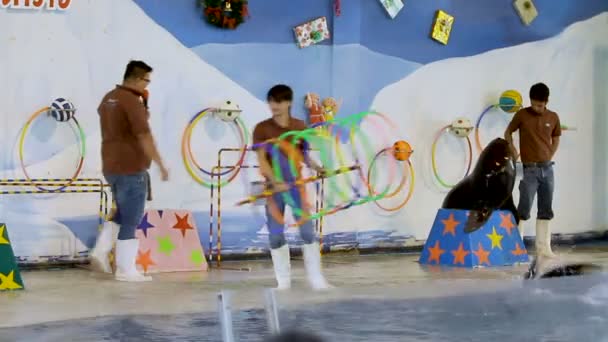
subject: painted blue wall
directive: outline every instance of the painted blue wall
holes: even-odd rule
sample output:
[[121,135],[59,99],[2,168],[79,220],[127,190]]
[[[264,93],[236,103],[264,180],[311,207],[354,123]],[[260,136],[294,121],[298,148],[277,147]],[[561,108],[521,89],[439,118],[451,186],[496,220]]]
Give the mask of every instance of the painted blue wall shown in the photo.
[[[575,3],[569,0],[535,0],[540,16],[528,27],[522,24],[510,1],[498,0],[469,0],[405,1],[405,7],[394,20],[390,19],[379,1],[342,1],[342,15],[334,18],[331,0],[292,0],[288,2],[276,0],[250,1],[250,19],[235,30],[219,29],[204,23],[201,10],[194,0],[134,0],[147,14],[203,59],[217,68],[263,101],[270,86],[279,83],[288,83],[296,93],[295,116],[304,117],[303,99],[306,92],[317,92],[323,97],[333,96],[344,101],[340,115],[348,115],[369,109],[374,96],[380,89],[408,75],[422,65],[447,58],[473,55],[495,49],[543,39],[556,35],[569,25],[608,10],[608,0],[587,0]],[[333,38],[318,45],[304,49],[297,48],[294,41],[293,27],[314,18],[326,15]],[[445,47],[429,38],[432,22],[437,9],[442,9],[455,16],[455,23],[449,44]]]

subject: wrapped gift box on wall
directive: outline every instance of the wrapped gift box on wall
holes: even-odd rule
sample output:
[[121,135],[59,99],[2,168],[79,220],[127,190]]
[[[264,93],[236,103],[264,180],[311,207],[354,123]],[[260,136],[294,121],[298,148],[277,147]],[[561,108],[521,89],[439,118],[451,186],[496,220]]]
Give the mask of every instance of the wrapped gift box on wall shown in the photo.
[[380,1],[390,17],[394,19],[404,6],[402,1],[400,0],[380,0]]
[[530,25],[534,19],[539,15],[536,8],[532,1],[533,0],[515,0],[513,4],[520,17],[522,21],[525,25]]
[[327,21],[325,17],[321,17],[295,27],[294,31],[298,46],[302,48],[315,44],[330,38],[330,33],[328,28]]
[[448,43],[454,21],[454,17],[445,12],[441,10],[438,10],[435,19],[432,30],[432,38],[437,41],[445,45]]
[[19,290],[24,289],[24,285],[20,273],[11,244],[7,227],[4,223],[0,223],[0,291],[9,290]]
[[136,261],[138,268],[146,273],[186,271],[202,271],[207,269],[207,264],[192,212],[181,210],[147,210],[136,232],[136,236],[140,242],[138,254]]
[[516,263],[530,261],[512,214],[508,211],[494,211],[488,221],[480,228],[470,233],[465,233],[464,228],[469,214],[468,210],[439,209],[422,253],[419,260],[421,264],[436,264],[465,267],[486,266],[499,266],[512,265]]

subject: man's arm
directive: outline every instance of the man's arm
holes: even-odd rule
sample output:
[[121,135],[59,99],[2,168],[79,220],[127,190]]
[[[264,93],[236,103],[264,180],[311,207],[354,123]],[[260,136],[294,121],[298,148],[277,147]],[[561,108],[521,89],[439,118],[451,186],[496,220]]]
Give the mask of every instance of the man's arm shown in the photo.
[[560,136],[554,136],[555,137],[552,137],[551,154],[551,158],[552,160],[559,146],[560,140]]
[[510,145],[511,146],[514,159],[517,160],[519,156],[519,154],[513,142],[512,135],[513,133],[519,129],[520,122],[519,121],[519,113],[520,112],[516,113],[506,129],[504,134],[504,138]]
[[161,158],[157,148],[149,126],[147,111],[143,104],[134,98],[124,106],[131,129],[132,133],[136,136],[143,149],[145,156],[151,159],[161,170],[163,180],[167,178],[167,171]]

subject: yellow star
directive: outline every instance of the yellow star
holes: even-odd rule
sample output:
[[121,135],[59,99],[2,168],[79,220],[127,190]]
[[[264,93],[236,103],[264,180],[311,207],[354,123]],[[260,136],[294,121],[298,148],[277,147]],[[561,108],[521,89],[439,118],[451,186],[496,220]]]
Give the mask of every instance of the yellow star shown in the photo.
[[486,234],[491,241],[492,243],[491,247],[493,250],[496,246],[497,247],[502,250],[501,241],[503,237],[502,235],[497,234],[495,227],[493,227],[492,234]]
[[10,244],[10,242],[6,239],[4,237],[5,225],[3,224],[1,225],[0,226],[0,244]]
[[1,273],[0,274],[0,290],[10,290],[21,289],[22,287],[21,285],[17,284],[14,280],[14,271],[12,271],[6,276]]

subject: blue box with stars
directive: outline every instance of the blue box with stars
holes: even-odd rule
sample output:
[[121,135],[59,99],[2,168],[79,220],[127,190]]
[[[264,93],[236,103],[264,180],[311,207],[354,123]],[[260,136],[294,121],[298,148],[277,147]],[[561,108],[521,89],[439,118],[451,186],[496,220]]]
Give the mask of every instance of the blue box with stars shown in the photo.
[[421,264],[441,265],[461,267],[496,266],[503,266],[530,261],[521,236],[511,212],[507,211],[494,211],[488,221],[477,230],[470,233],[463,232],[469,214],[469,210],[439,209],[419,260]]

